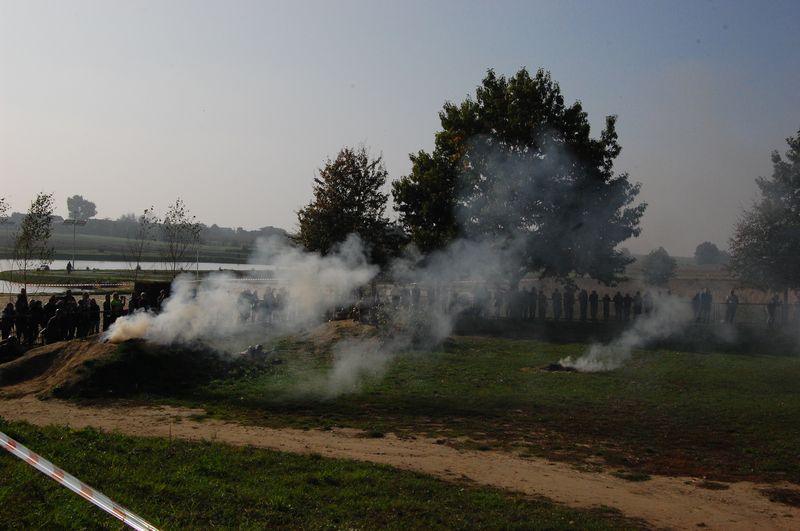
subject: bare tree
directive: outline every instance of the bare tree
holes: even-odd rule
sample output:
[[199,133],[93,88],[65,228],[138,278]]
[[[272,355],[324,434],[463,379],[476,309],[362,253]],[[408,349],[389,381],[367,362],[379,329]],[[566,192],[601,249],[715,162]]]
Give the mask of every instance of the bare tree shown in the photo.
[[27,272],[34,264],[43,265],[49,264],[52,260],[53,248],[49,246],[49,241],[52,234],[52,221],[54,201],[53,194],[39,193],[31,204],[28,211],[14,235],[14,262],[22,272],[23,278],[23,285],[27,286]]
[[149,244],[153,239],[155,230],[159,222],[159,218],[154,214],[154,206],[143,210],[142,216],[137,217],[133,231],[128,233],[128,239],[124,253],[127,261],[134,271],[134,282],[136,282],[141,266],[142,258]]
[[161,226],[162,237],[165,245],[162,251],[162,258],[167,268],[174,276],[191,260],[192,252],[199,244],[201,226],[195,220],[195,216],[191,215],[182,199],[178,198],[174,204],[170,205],[163,219]]

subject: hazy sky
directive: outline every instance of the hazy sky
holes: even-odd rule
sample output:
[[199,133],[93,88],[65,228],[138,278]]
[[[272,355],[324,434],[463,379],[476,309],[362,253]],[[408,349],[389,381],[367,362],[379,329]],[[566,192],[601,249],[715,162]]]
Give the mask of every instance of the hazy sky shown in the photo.
[[800,130],[800,2],[721,1],[535,2],[394,1],[256,2],[234,1],[0,1],[0,195],[22,212],[38,191],[56,192],[58,214],[66,214],[66,197],[78,193],[98,203],[98,217],[115,217],[154,205],[161,211],[179,195],[202,222],[227,226],[296,228],[296,211],[310,200],[314,172],[343,146],[363,143],[384,156],[392,179],[409,172],[408,153],[432,148],[441,104],[471,95],[489,67],[510,76],[521,67],[550,69],[569,102],[581,99],[598,134],[606,114],[617,114],[622,152],[617,168],[642,183],[641,199],[651,204],[644,217],[642,237],[625,245],[640,253],[662,244],[672,254],[688,255],[705,239],[725,246],[736,217],[756,197],[755,176],[771,174],[770,151],[785,148],[785,138]]

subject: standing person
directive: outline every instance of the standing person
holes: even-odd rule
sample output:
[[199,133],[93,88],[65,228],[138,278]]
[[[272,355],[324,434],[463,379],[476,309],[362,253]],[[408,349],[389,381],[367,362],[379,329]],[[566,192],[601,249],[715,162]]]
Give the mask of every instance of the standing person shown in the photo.
[[102,311],[103,317],[103,331],[107,331],[113,320],[112,315],[111,294],[106,294],[104,299]]
[[115,322],[117,318],[121,317],[123,314],[124,303],[119,297],[118,293],[113,293],[111,299],[110,303],[111,309],[111,325]]
[[46,326],[45,330],[43,330],[45,342],[48,344],[64,340],[65,335],[63,329],[62,308],[57,308],[54,315],[49,320]]
[[91,320],[90,313],[90,300],[87,292],[83,292],[81,299],[78,304],[77,313],[77,337],[82,338],[86,337],[89,333]]
[[554,318],[555,321],[559,321],[561,317],[562,311],[562,296],[558,288],[555,288],[552,294],[552,302]]
[[29,305],[26,290],[23,287],[17,297],[15,307],[16,312],[15,323],[16,335],[21,344],[27,337],[27,331],[29,312]]
[[606,322],[609,320],[610,310],[611,297],[606,292],[602,299],[602,303],[603,321]]
[[634,296],[633,301],[633,310],[634,318],[636,319],[640,317],[642,313],[643,309],[643,300],[641,295],[639,291],[637,291]]
[[629,293],[626,293],[623,299],[623,321],[629,321],[631,316],[631,311],[633,300]]
[[98,334],[100,330],[100,308],[95,299],[93,297],[90,301],[89,309],[90,319],[90,334]]
[[591,321],[596,322],[597,320],[599,296],[596,290],[592,290],[588,297],[589,301],[589,305],[590,315]]
[[781,304],[779,296],[776,294],[771,298],[766,307],[767,313],[767,323],[770,328],[774,327],[776,320],[777,312],[780,305]]
[[16,311],[13,303],[9,302],[2,311],[2,315],[0,315],[0,338],[1,336],[3,341],[9,338],[14,328],[15,323]]
[[692,298],[691,303],[694,318],[696,322],[700,322],[702,317],[701,312],[701,299],[702,297],[701,292],[697,292]]
[[41,325],[44,328],[52,317],[54,316],[56,309],[56,305],[57,301],[55,296],[51,296],[48,301],[43,307],[43,317]]
[[33,345],[38,337],[40,328],[44,326],[44,310],[40,300],[33,300],[30,304],[30,316],[28,324],[28,344]]
[[734,322],[735,316],[737,309],[739,301],[738,297],[732,288],[729,295],[725,300],[726,308],[725,322],[731,324]]
[[[578,296],[579,308],[580,321],[584,323],[587,319],[588,295],[587,291],[585,289],[581,289]],[[596,305],[595,310],[596,312]]]
[[624,298],[619,290],[618,290],[613,299],[615,312],[615,320],[619,322],[619,321],[623,321],[624,317]]
[[646,291],[642,298],[643,306],[643,310],[645,315],[649,315],[652,311],[654,306],[653,298],[650,292]]
[[564,291],[563,297],[564,313],[565,319],[568,321],[572,321],[574,314],[575,295],[574,290],[571,286],[567,286]]
[[527,314],[526,316],[528,320],[534,321],[536,317],[536,313],[538,300],[538,295],[535,286],[531,286],[531,287],[527,295]]

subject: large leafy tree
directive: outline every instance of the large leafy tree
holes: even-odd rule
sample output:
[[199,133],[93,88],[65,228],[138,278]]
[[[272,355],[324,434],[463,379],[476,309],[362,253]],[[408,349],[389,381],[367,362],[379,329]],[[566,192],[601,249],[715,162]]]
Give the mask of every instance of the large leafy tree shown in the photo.
[[616,248],[620,242],[640,233],[639,222],[646,205],[633,205],[640,186],[630,182],[627,174],[614,173],[613,164],[622,149],[618,143],[614,116],[608,116],[599,138],[591,138],[588,117],[579,101],[566,106],[559,85],[542,69],[532,76],[524,69],[507,79],[490,70],[472,97],[459,104],[446,103],[440,114],[442,129],[436,135],[434,152],[412,155],[412,172],[394,184],[393,194],[402,225],[421,250],[430,251],[441,247],[454,237],[487,238],[518,253],[518,269],[510,273],[516,280],[530,270],[542,275],[564,278],[572,274],[588,275],[605,282],[614,282],[631,260]]
[[663,247],[659,247],[651,252],[643,258],[642,263],[643,276],[646,284],[661,287],[666,287],[670,279],[674,277],[678,263],[674,260]]
[[314,180],[312,201],[298,212],[299,232],[296,239],[308,250],[326,254],[346,239],[349,234],[357,234],[367,246],[370,257],[374,263],[383,264],[395,253],[398,246],[398,234],[384,214],[389,196],[382,192],[388,175],[380,157],[372,159],[364,146],[356,149],[344,147],[334,159],[329,158]]
[[746,283],[765,290],[784,291],[784,297],[788,298],[788,290],[800,288],[800,191],[800,129],[796,136],[787,138],[788,148],[784,158],[777,150],[772,153],[773,172],[771,178],[758,177],[756,183],[760,192],[760,198],[751,209],[744,213],[737,224],[730,242],[730,269]]
[[77,220],[87,220],[95,216],[97,212],[95,203],[84,198],[80,195],[76,195],[67,198],[67,205],[70,218]]

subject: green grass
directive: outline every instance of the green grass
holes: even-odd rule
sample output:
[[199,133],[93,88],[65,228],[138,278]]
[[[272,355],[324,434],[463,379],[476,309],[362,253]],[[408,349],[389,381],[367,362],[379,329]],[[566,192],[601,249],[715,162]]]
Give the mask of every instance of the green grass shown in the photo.
[[[75,239],[75,256],[79,266],[81,261],[94,260],[124,260],[131,242],[126,238],[115,236],[108,236],[88,234],[82,234],[78,232]],[[214,243],[202,243],[199,248],[201,262],[239,263],[245,263],[252,252],[252,246],[233,243]],[[54,249],[54,259],[61,259],[68,260],[72,258],[73,247],[72,232],[55,232],[49,243]],[[9,258],[13,255],[12,240],[13,228],[0,229],[0,258]],[[165,246],[165,242],[155,241],[150,241],[142,260],[147,261],[160,261],[160,252]],[[192,256],[190,260],[196,258]]]
[[800,463],[795,456],[800,443],[800,392],[800,358],[735,354],[639,351],[628,365],[616,371],[592,374],[544,372],[540,368],[565,356],[581,354],[587,346],[460,336],[443,351],[406,353],[395,360],[384,377],[366,381],[359,391],[328,400],[324,391],[331,358],[325,353],[314,353],[311,343],[284,341],[276,345],[279,363],[219,372],[199,368],[195,379],[180,356],[172,372],[150,362],[142,344],[128,344],[121,349],[128,364],[107,368],[103,381],[65,391],[64,396],[119,396],[119,390],[140,390],[122,394],[146,402],[165,402],[206,408],[211,416],[265,425],[322,428],[333,426],[354,427],[377,433],[426,434],[471,448],[488,447],[581,463],[588,458],[604,460],[609,467],[656,474],[689,474],[723,480],[751,479],[800,481]]
[[[73,431],[65,428],[35,428],[26,424],[0,421],[1,430],[163,529],[262,529],[274,527],[288,529],[619,529],[640,527],[637,522],[625,520],[611,510],[574,510],[497,490],[448,483],[423,475],[395,470],[384,466],[207,443],[191,443],[103,434],[92,430]],[[119,522],[4,451],[0,456],[0,527],[22,529],[121,529]]]

